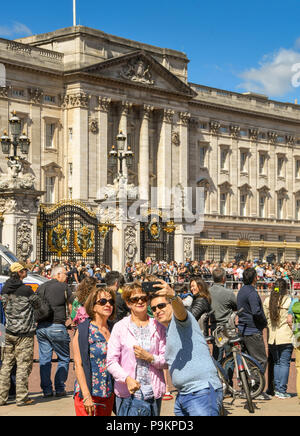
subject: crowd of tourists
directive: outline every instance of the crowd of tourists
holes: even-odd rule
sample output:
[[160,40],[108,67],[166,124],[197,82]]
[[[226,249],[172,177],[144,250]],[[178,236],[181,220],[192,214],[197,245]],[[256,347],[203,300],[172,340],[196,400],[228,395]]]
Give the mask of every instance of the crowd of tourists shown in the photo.
[[[238,318],[237,327],[249,354],[258,361],[265,373],[269,354],[274,362],[274,395],[283,400],[291,397],[287,390],[291,358],[295,349],[297,374],[297,393],[300,401],[300,350],[299,335],[294,333],[300,325],[294,310],[299,298],[290,295],[290,279],[297,281],[299,264],[268,265],[258,261],[233,263],[198,262],[187,259],[185,263],[153,261],[149,258],[144,263],[127,264],[123,275],[105,265],[98,266],[80,262],[14,263],[10,268],[10,277],[2,288],[1,301],[4,312],[6,332],[5,346],[1,348],[0,391],[0,406],[7,404],[12,375],[15,371],[16,403],[19,407],[33,404],[28,391],[28,379],[32,369],[35,333],[38,341],[41,388],[45,398],[65,396],[70,360],[70,348],[73,347],[76,377],[74,389],[74,408],[77,416],[109,416],[114,412],[117,416],[160,415],[162,400],[172,397],[168,380],[177,391],[174,412],[175,416],[216,416],[220,414],[224,392],[212,356],[219,361],[230,352],[229,346],[214,347],[211,354],[205,338],[206,332],[201,331],[198,322],[202,314],[214,311],[214,327],[224,324],[233,312],[243,308]],[[35,293],[22,283],[28,269],[43,274],[50,271],[49,280],[41,285]],[[263,302],[257,291],[263,277],[269,285],[270,294]],[[51,376],[52,352],[57,354],[58,362],[54,380]],[[226,283],[240,269],[236,280],[238,292]],[[268,328],[268,351],[264,346],[263,331]],[[261,399],[266,400],[272,398],[264,392]],[[273,271],[268,278],[269,267]],[[153,286],[150,293],[147,284]]]
[[[188,259],[183,263],[172,261],[168,262],[164,261],[157,261],[147,258],[145,262],[127,263],[124,272],[125,280],[129,282],[142,279],[147,274],[153,274],[162,279],[168,283],[179,283],[188,282],[191,276],[202,276],[207,282],[212,282],[212,273],[215,268],[222,267],[226,272],[226,277],[227,285],[237,290],[241,287],[244,270],[250,267],[255,267],[257,274],[257,286],[259,290],[264,290],[269,289],[269,284],[281,277],[291,283],[299,283],[300,289],[300,263],[294,262],[272,263],[263,262],[258,259],[244,261],[218,262],[211,260],[201,261]],[[28,260],[26,265],[29,270],[49,278],[51,277],[52,269],[60,263],[65,266],[67,273],[67,279],[68,283],[79,283],[86,277],[91,276],[96,277],[99,281],[104,282],[106,274],[111,271],[111,266],[104,264],[97,264],[80,261],[63,261],[55,260],[51,262],[47,261],[42,263],[37,260],[32,262]]]

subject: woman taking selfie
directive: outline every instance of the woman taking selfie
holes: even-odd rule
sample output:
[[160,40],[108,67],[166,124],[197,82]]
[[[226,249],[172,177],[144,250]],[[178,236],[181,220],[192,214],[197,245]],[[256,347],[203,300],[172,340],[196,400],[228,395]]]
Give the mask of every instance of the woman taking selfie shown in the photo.
[[147,308],[149,299],[147,293],[143,291],[140,282],[135,282],[132,284],[124,287],[122,297],[126,302],[130,310],[130,316],[124,318],[115,325],[110,338],[108,346],[107,363],[107,368],[114,378],[115,382],[116,406],[117,416],[123,416],[126,404],[131,395],[150,404],[152,416],[160,416],[161,400],[165,392],[165,384],[164,380],[163,369],[166,365],[164,357],[165,352],[166,334],[166,329],[153,318],[150,318],[147,312]]
[[115,296],[113,291],[108,288],[100,289],[95,287],[88,297],[84,307],[89,318],[78,325],[78,329],[74,337],[73,344],[74,357],[76,377],[74,396],[76,416],[110,416],[112,411],[114,400],[112,378],[106,367],[107,345],[112,327],[111,321],[114,317],[115,311]]

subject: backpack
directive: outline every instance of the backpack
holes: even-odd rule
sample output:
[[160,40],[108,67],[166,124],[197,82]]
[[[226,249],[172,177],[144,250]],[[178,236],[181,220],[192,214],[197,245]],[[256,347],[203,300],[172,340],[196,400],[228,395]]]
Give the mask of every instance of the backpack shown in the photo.
[[291,310],[292,310],[293,314],[293,325],[294,345],[295,347],[299,347],[300,345],[300,301],[298,301],[294,303]]
[[44,287],[39,290],[38,295],[40,296],[41,300],[41,305],[40,309],[38,309],[34,310],[34,315],[36,322],[51,321],[52,321],[54,313],[54,312],[50,304],[47,299],[45,294],[46,292],[46,288]]

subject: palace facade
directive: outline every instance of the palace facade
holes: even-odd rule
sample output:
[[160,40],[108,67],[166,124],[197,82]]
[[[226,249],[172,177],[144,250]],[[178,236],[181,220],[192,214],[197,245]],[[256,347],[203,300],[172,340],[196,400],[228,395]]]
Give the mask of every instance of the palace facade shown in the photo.
[[[22,122],[22,128],[31,140],[30,152],[26,158],[28,169],[36,177],[35,188],[44,192],[41,202],[49,206],[67,199],[77,200],[92,210],[96,210],[99,197],[104,187],[113,183],[116,173],[108,166],[108,154],[121,130],[135,155],[132,167],[125,170],[129,183],[138,186],[141,197],[151,197],[151,187],[203,187],[205,191],[205,205],[204,228],[198,234],[188,234],[182,225],[175,226],[175,260],[182,261],[188,257],[200,259],[230,260],[237,256],[265,259],[267,255],[274,254],[277,261],[300,261],[300,105],[274,101],[263,95],[233,92],[190,83],[188,79],[188,59],[185,53],[129,40],[82,26],[76,26],[16,40],[0,39],[0,61],[6,67],[6,86],[0,89],[0,135],[7,129],[10,113],[14,110]],[[0,153],[0,169],[6,172],[6,158]]]

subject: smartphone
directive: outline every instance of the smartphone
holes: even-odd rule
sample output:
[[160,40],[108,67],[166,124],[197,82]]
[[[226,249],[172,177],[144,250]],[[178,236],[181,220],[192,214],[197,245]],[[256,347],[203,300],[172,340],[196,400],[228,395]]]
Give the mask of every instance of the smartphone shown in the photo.
[[142,282],[142,288],[143,292],[148,293],[154,293],[160,290],[160,288],[158,287],[154,287],[154,285],[161,285],[161,282],[156,281],[154,282],[149,282],[146,281]]

